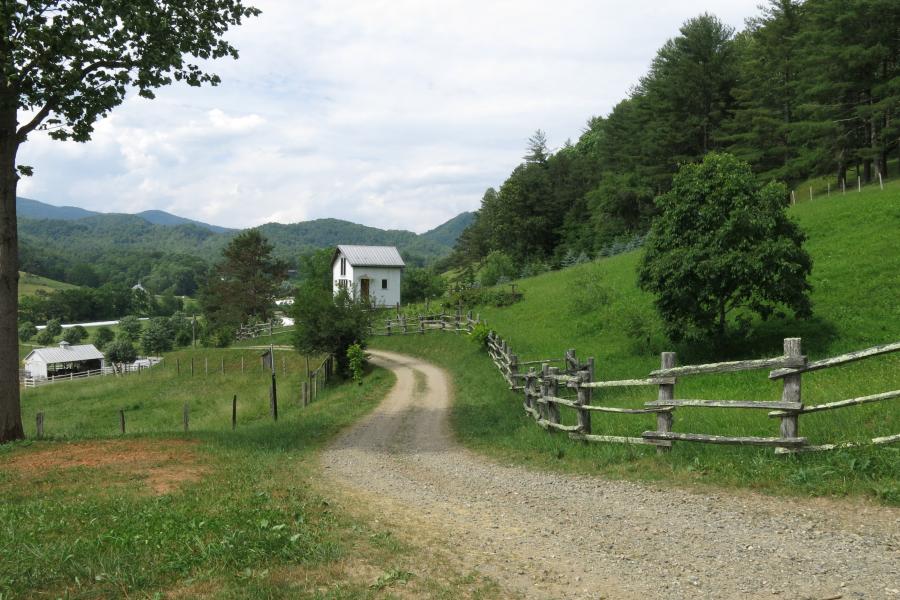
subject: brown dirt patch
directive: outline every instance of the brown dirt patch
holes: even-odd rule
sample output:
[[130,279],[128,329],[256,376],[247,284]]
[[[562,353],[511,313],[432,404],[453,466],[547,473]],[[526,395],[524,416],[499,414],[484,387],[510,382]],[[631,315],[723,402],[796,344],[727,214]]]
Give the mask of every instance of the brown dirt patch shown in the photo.
[[114,475],[124,476],[130,479],[141,479],[154,494],[166,494],[174,491],[184,484],[199,480],[206,473],[207,467],[199,463],[196,451],[197,442],[182,440],[107,440],[102,441],[63,443],[55,443],[45,446],[39,446],[37,450],[16,454],[0,464],[22,477],[31,478],[44,476],[49,472],[84,468],[101,470]]

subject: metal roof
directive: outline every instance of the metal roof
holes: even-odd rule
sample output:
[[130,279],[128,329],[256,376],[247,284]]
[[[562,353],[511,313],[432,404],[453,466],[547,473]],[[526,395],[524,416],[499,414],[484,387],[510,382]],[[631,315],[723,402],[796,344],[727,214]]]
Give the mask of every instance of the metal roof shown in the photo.
[[404,267],[405,264],[396,247],[392,246],[368,246],[338,245],[334,258],[335,260],[340,252],[348,261],[353,266],[394,267]]
[[92,344],[71,346],[66,344],[60,344],[60,347],[55,347],[39,348],[32,351],[26,356],[25,361],[27,361],[36,355],[42,359],[45,363],[50,364],[64,363],[91,360],[103,359],[104,355]]

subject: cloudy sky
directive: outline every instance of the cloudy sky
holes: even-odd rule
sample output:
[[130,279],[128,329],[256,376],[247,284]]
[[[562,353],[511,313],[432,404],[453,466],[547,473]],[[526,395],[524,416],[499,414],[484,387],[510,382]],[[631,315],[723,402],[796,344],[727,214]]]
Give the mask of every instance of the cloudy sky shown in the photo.
[[245,227],[272,221],[287,223],[332,216],[374,226],[426,231],[465,210],[475,210],[486,187],[499,185],[521,159],[528,138],[537,127],[546,130],[552,147],[577,138],[589,116],[607,114],[646,70],[656,51],[685,20],[707,10],[739,29],[760,0],[607,1],[457,0],[450,2],[414,0],[250,0],[264,12],[227,36],[241,51],[240,61],[220,60],[213,68],[225,81],[218,87],[200,89],[175,86],[161,91],[153,102],[133,96],[98,126],[93,140],[87,144],[59,143],[35,134],[22,148],[19,162],[35,166],[35,176],[21,181],[18,194],[47,202],[109,212],[134,212],[155,208],[222,226]]

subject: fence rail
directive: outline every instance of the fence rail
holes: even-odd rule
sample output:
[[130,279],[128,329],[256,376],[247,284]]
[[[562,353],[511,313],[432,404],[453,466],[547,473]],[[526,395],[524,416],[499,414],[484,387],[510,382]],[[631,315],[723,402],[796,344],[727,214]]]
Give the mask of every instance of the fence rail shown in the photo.
[[116,367],[106,367],[82,372],[53,375],[45,377],[36,377],[20,376],[20,382],[26,388],[34,388],[50,384],[66,381],[70,381],[99,376],[110,375],[122,373],[139,373],[159,363],[160,359],[154,357],[149,360],[149,364],[127,364]]
[[[652,371],[644,378],[602,381],[594,380],[594,362],[592,358],[580,363],[573,349],[567,350],[564,357],[521,361],[504,338],[490,330],[486,343],[488,355],[511,390],[523,393],[523,409],[545,430],[567,433],[571,439],[589,442],[654,445],[658,452],[668,452],[676,442],[772,447],[777,454],[822,451],[865,445],[879,445],[900,442],[900,434],[873,438],[866,443],[842,442],[814,445],[799,434],[799,420],[801,415],[900,398],[900,389],[812,406],[803,406],[801,384],[803,374],[900,351],[900,342],[881,345],[812,362],[801,353],[801,338],[785,338],[783,356],[760,359],[677,366],[675,352],[661,353],[660,368]],[[770,380],[782,380],[781,400],[739,400],[675,398],[675,389],[679,378],[697,375],[712,375],[764,369],[774,369],[767,375]],[[769,410],[768,416],[779,419],[778,436],[730,436],[673,431],[678,409],[714,409]],[[455,314],[420,315],[414,321],[402,316],[385,320],[384,325],[373,329],[373,335],[423,334],[434,331],[471,333],[476,325],[485,323],[477,316],[457,310]],[[638,437],[596,435],[592,434],[592,416],[595,412],[625,415],[656,415],[656,429],[645,431]],[[658,388],[657,400],[646,402],[639,409],[592,404],[593,390],[607,388],[653,386]],[[562,424],[561,408],[576,411],[577,425]],[[560,389],[575,393],[573,397],[564,397]]]

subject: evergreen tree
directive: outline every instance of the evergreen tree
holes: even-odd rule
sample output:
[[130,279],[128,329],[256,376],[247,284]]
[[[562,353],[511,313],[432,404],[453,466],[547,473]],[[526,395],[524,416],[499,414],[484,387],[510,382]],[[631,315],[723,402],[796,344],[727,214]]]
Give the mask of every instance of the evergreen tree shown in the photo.
[[273,246],[255,228],[238,234],[223,251],[223,260],[214,267],[208,280],[200,292],[200,303],[208,322],[213,329],[224,328],[234,329],[251,319],[266,321],[272,317],[276,296],[281,284],[287,276],[287,263],[273,256]]

